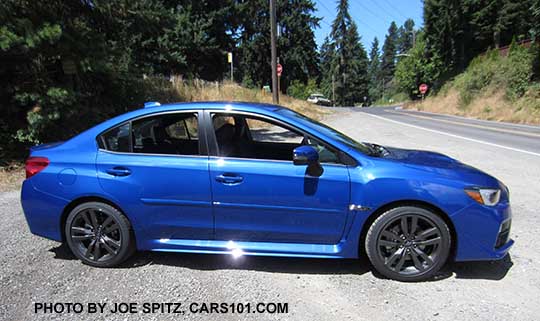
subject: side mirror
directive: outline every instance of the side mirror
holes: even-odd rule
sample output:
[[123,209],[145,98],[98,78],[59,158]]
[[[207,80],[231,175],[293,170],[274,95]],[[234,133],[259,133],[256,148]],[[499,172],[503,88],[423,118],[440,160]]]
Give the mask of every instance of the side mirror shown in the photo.
[[296,165],[309,165],[318,164],[319,160],[319,155],[317,151],[312,146],[304,145],[303,145],[298,147],[293,150],[293,164]]

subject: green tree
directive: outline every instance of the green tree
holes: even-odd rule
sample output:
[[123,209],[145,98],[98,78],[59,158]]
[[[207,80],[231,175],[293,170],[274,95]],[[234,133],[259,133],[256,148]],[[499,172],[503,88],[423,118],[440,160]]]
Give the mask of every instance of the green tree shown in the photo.
[[418,88],[420,84],[425,83],[432,88],[432,84],[440,77],[439,71],[440,72],[442,66],[442,62],[437,56],[426,56],[426,45],[425,38],[423,33],[419,33],[417,37],[416,44],[408,51],[408,55],[404,57],[398,62],[396,67],[395,78],[397,86],[400,91],[408,94],[411,99],[415,99],[419,98]]
[[332,77],[335,77],[333,67],[335,54],[334,45],[327,36],[324,41],[321,47],[320,54],[320,59],[319,63],[320,67],[320,72],[319,81],[321,90],[326,97],[332,97],[333,98]]
[[380,73],[380,68],[381,60],[380,62],[379,43],[377,37],[375,37],[372,43],[370,52],[369,57],[369,65],[368,69],[369,81],[369,97],[371,101],[377,100],[381,95],[381,81],[382,81]]
[[28,144],[64,139],[110,116],[141,105],[147,99],[179,99],[167,90],[168,81],[156,87],[143,79],[143,75],[166,75],[178,72],[188,78],[221,79],[226,67],[224,52],[232,46],[230,34],[230,15],[235,13],[228,8],[236,3],[231,0],[205,2],[184,0],[175,2],[150,0],[70,1],[29,1],[5,0],[0,3],[0,108],[3,115],[0,125],[3,159],[10,153],[19,153]]
[[381,67],[381,77],[385,83],[390,82],[394,75],[395,65],[396,61],[397,47],[397,43],[398,37],[396,24],[392,21],[387,34],[382,48]]
[[[305,85],[310,78],[319,76],[317,47],[313,30],[318,27],[319,19],[314,16],[315,7],[311,0],[279,0],[277,4],[277,17],[279,28],[279,34],[277,46],[279,59],[284,68],[283,76],[281,78],[281,89],[285,92],[292,80],[300,80]],[[258,87],[269,84],[271,80],[271,64],[269,52],[270,48],[270,23],[268,15],[268,0],[251,0],[238,4],[241,34],[239,40],[238,54],[239,58],[239,74],[244,83],[248,83]]]
[[406,54],[413,45],[415,39],[414,20],[408,19],[404,22],[403,26],[399,27],[398,32],[397,51],[402,54]]
[[[368,61],[366,52],[361,43],[357,28],[349,13],[347,0],[339,0],[337,8],[337,14],[335,19],[332,24],[329,43],[325,43],[324,59],[330,62],[329,72],[323,74],[323,84],[329,84],[334,80],[336,97],[336,103],[340,105],[351,106],[357,103],[362,103],[368,94],[368,78],[367,73]],[[328,85],[324,86],[328,89]]]
[[441,78],[437,82],[436,87],[451,77],[464,70],[473,58],[491,48],[509,45],[513,39],[527,39],[533,35],[536,21],[533,8],[534,0],[515,1],[511,0],[424,0],[424,26],[426,42],[426,50],[429,55],[442,58],[443,64],[440,71]]

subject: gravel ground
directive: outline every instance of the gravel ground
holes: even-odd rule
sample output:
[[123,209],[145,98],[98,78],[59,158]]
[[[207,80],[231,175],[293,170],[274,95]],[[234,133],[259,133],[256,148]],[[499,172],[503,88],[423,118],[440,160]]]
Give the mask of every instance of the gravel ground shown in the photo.
[[[516,242],[510,257],[500,262],[454,263],[447,267],[436,281],[410,284],[386,280],[372,273],[368,263],[355,260],[329,260],[247,257],[236,259],[226,256],[181,254],[139,253],[119,269],[97,269],[80,264],[61,244],[30,235],[19,202],[19,191],[0,193],[0,320],[54,319],[85,320],[185,319],[264,320],[284,319],[303,320],[472,320],[537,320],[540,313],[540,248],[534,246],[540,224],[538,213],[540,158],[533,156],[398,125],[358,112],[340,113],[325,121],[359,140],[395,146],[436,150],[452,156],[495,175],[510,187],[514,216],[512,235]],[[193,302],[288,302],[289,314],[193,314],[188,312],[184,315],[164,314],[52,314],[34,313],[35,302],[106,302],[110,304],[121,302],[181,302],[186,305]]]

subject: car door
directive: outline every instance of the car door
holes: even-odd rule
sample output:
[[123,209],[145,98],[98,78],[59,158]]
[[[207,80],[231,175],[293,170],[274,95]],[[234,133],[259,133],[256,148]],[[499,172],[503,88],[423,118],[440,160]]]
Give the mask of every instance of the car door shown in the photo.
[[272,120],[253,115],[214,112],[209,114],[208,120],[213,122],[208,128],[214,128],[209,137],[217,148],[209,160],[215,219],[215,237],[219,240],[332,244],[337,244],[342,236],[347,217],[350,194],[348,168],[338,162],[323,164],[324,171],[320,177],[314,177],[307,174],[307,166],[294,166],[292,160],[292,150],[305,141],[304,135]]
[[[107,193],[126,211],[139,235],[149,242],[160,242],[177,239],[211,239],[213,235],[213,217],[211,203],[211,189],[208,174],[208,158],[204,138],[199,137],[199,111],[185,111],[148,116],[125,123],[106,132],[100,136],[100,148],[97,158],[97,169],[99,181],[103,189]],[[137,244],[143,248],[153,248],[154,244]]]

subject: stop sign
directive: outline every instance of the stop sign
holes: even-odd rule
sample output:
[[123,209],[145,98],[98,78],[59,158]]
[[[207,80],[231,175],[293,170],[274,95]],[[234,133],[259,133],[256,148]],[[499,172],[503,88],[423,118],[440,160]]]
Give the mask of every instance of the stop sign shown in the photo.
[[279,78],[282,74],[283,68],[281,64],[277,64],[277,74]]
[[423,95],[427,92],[428,88],[428,85],[424,83],[423,83],[419,86],[419,90],[422,95]]

